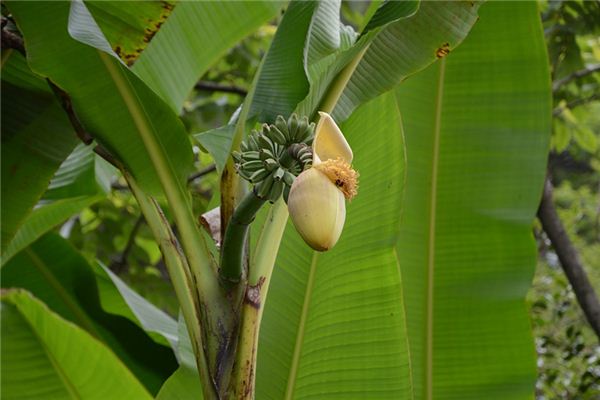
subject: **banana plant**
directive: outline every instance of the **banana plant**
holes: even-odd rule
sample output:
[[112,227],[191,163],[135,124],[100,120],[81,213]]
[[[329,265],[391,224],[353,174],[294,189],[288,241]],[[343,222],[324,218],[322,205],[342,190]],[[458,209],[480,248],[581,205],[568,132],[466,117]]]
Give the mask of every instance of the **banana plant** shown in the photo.
[[[16,113],[28,106],[45,111],[32,122],[75,131],[125,178],[162,252],[182,312],[178,324],[149,306],[131,316],[160,345],[173,347],[179,368],[157,388],[163,368],[143,368],[140,359],[114,347],[120,333],[97,331],[107,316],[80,304],[76,283],[61,282],[60,271],[43,261],[49,242],[72,253],[57,236],[42,236],[65,215],[64,207],[50,219],[38,216],[49,205],[30,211],[43,194],[41,179],[26,193],[10,198],[18,212],[3,232],[3,261],[12,287],[26,288],[46,302],[52,311],[21,288],[3,291],[3,337],[52,360],[47,378],[65,398],[100,398],[120,393],[138,397],[226,399],[281,398],[482,398],[523,398],[532,392],[531,342],[522,301],[533,266],[530,227],[541,190],[549,135],[550,93],[542,35],[534,3],[484,4],[477,2],[372,2],[359,32],[340,20],[341,1],[140,3],[77,1],[55,3],[6,1],[7,10],[23,38],[27,64],[19,53],[5,56],[28,82],[10,76],[10,90],[34,92],[42,101],[15,105]],[[194,165],[192,142],[177,114],[198,77],[235,42],[280,11],[284,10],[272,43],[262,59],[245,100],[227,126],[193,136],[210,151],[220,172],[220,205],[206,230],[193,210],[186,180]],[[120,377],[97,392],[56,336],[43,328],[68,331],[68,337],[102,356],[87,365]],[[11,351],[9,359],[23,367],[14,373],[3,357],[2,394],[19,399],[19,384],[32,381],[17,351]],[[67,140],[43,172],[50,178],[75,145]],[[508,337],[519,353],[519,366],[511,370],[500,338],[510,328]],[[109,279],[125,299],[136,298],[118,279],[101,267],[97,275]],[[16,273],[24,265],[47,281],[41,286]],[[453,274],[453,243],[467,266]],[[484,374],[482,354],[501,362]],[[79,258],[68,265],[87,269],[83,276],[89,281],[89,264]],[[14,130],[24,138],[35,133],[14,123]],[[470,209],[458,189],[478,200]],[[65,115],[50,100],[51,91],[61,100]],[[477,274],[468,268],[487,256]],[[470,342],[482,353],[474,356],[464,343]],[[464,106],[473,106],[477,114],[466,116]],[[493,225],[487,235],[474,229]],[[467,315],[452,322],[463,306]],[[452,227],[458,228],[457,242],[452,242]],[[495,317],[490,332],[482,324]],[[485,304],[498,315],[485,315]],[[463,286],[472,291],[459,296]],[[20,337],[16,327],[29,333]]]

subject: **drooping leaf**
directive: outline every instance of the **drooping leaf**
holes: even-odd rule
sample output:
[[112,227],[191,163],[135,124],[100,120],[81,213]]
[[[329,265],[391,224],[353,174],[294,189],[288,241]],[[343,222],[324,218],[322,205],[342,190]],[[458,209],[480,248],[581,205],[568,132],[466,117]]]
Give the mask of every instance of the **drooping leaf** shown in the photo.
[[223,2],[201,1],[197,2],[187,1],[178,3],[172,13],[134,65],[132,69],[140,77],[164,99],[175,112],[179,112],[186,98],[198,80],[218,58],[237,42],[260,26],[275,15],[282,5],[282,1],[229,1]]
[[228,124],[208,131],[193,135],[194,139],[213,156],[218,171],[222,171],[227,162],[235,129],[235,125]]
[[354,166],[361,175],[359,194],[347,206],[346,225],[340,240],[333,249],[325,253],[314,252],[302,240],[289,223],[276,262],[265,308],[258,351],[257,384],[257,398],[287,399],[298,398],[357,398],[390,399],[407,398],[410,394],[410,373],[399,272],[394,248],[400,216],[400,201],[403,189],[404,159],[401,123],[394,95],[387,94],[361,107],[341,127],[354,152]]
[[[414,15],[386,24],[376,36],[365,52],[343,92],[333,112],[334,117],[341,121],[348,117],[357,106],[391,89],[407,77],[417,72],[456,48],[466,36],[477,19],[478,1],[468,1],[458,2],[454,1],[440,2],[423,1]],[[377,23],[388,22],[387,18],[377,19]],[[396,5],[394,11],[404,11],[402,7]],[[392,8],[386,2],[382,7]],[[373,18],[379,17],[377,12]]]
[[257,116],[258,120],[262,122],[272,122],[278,114],[287,116],[295,109],[296,105],[308,92],[309,84],[304,68],[304,49],[312,18],[318,2],[291,1],[288,6],[274,38],[265,57],[255,89],[251,107],[249,117]]
[[[178,337],[178,329],[176,321],[159,309],[133,290],[116,275],[105,266],[98,262],[100,268],[96,268],[96,277],[101,294],[100,296],[102,307],[108,312],[127,316],[131,320],[137,321],[140,326],[147,332],[154,333],[153,338],[157,341],[175,348],[177,347]],[[121,296],[120,298],[111,294],[102,295],[103,290],[110,291],[114,291],[114,288],[118,290]]]
[[45,191],[52,176],[76,145],[78,140],[64,112],[43,81],[32,74],[29,70],[20,54],[13,52],[2,68],[2,168],[2,253],[21,225]]
[[3,266],[10,258],[56,226],[64,222],[70,217],[104,198],[105,194],[110,188],[110,181],[114,168],[98,156],[94,154],[91,147],[80,143],[62,163],[48,184],[48,188],[32,212],[23,222],[1,256]]
[[152,398],[145,388],[135,377],[107,347],[80,328],[66,321],[51,311],[41,302],[24,290],[9,290],[2,293],[2,309],[1,362],[2,366],[1,385],[1,398],[20,399],[42,398],[63,399],[109,399],[124,398],[145,400]]
[[106,37],[113,50],[129,67],[137,60],[172,12],[176,4],[174,1],[85,1],[86,5]]
[[73,215],[79,212],[100,200],[103,196],[98,195],[94,196],[83,196],[58,200],[38,208],[31,213],[17,231],[14,237],[7,246],[5,251],[2,255],[2,265],[9,261],[12,257],[35,241],[50,230],[63,222]]
[[536,248],[532,233],[532,225],[543,185],[550,130],[551,104],[550,82],[544,39],[536,4],[531,2],[508,3],[490,2],[481,7],[481,18],[463,44],[446,58],[406,81],[397,92],[405,130],[407,151],[407,180],[398,254],[403,280],[415,398],[506,399],[524,399],[533,397],[535,378],[535,355],[525,297],[533,275],[536,261]]
[[92,147],[84,144],[80,143],[73,151],[63,162],[52,178],[48,186],[48,190],[43,194],[43,201],[49,201],[84,196],[91,196],[99,192],[99,188],[96,182],[95,173],[95,154]]
[[341,0],[318,2],[311,21],[306,41],[304,53],[304,63],[305,71],[309,81],[318,76],[320,71],[314,65],[323,62],[325,58],[333,55],[339,49],[342,44],[340,25],[340,12]]
[[182,365],[167,379],[157,395],[155,400],[186,400],[191,398],[201,400],[203,399],[202,389],[197,371]]
[[[18,254],[2,268],[2,288],[25,288],[40,299],[63,318],[78,325],[111,348],[114,352],[152,393],[156,393],[162,383],[176,368],[177,364],[172,352],[169,348],[154,342],[142,329],[143,324],[129,308],[116,287],[105,275],[104,280],[98,280],[91,266],[68,242],[55,234],[47,234]],[[168,344],[166,340],[162,339],[163,343]]]
[[[420,2],[416,1],[386,2],[380,7],[370,21],[369,31],[363,33],[357,42],[355,37],[349,38],[348,29],[340,28],[341,37],[344,39],[338,51],[318,63],[311,65],[310,72],[311,84],[308,94],[298,105],[297,110],[300,114],[309,115],[315,115],[317,109],[322,109],[324,98],[329,90],[337,92],[344,89],[344,86],[334,87],[337,78],[344,68],[360,59],[372,42],[377,39],[377,35],[390,24],[412,16],[417,12]],[[312,31],[308,39],[310,45]],[[348,82],[340,82],[342,86]]]
[[[193,157],[190,144],[183,125],[165,103],[136,76],[117,60],[108,43],[102,45],[103,35],[81,2],[73,2],[71,16],[69,3],[54,3],[10,2],[8,6],[24,36],[30,66],[35,72],[48,77],[71,96],[74,109],[85,127],[104,147],[124,163],[144,189],[153,194],[162,194],[159,176],[167,174],[176,180],[174,184],[185,185],[185,180],[193,167]],[[72,33],[82,40],[97,44],[101,51],[74,40],[66,29],[68,24]]]

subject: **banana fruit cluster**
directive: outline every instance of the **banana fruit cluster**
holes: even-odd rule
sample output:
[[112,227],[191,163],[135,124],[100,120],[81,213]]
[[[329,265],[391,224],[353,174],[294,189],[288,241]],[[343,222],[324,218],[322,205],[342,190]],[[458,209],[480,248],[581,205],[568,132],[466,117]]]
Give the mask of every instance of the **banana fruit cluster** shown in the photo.
[[273,203],[283,195],[286,201],[291,187],[297,175],[312,165],[312,157],[313,151],[311,147],[314,135],[315,123],[309,123],[307,116],[299,118],[296,114],[292,114],[287,121],[281,116],[277,117],[274,124],[263,124],[260,132],[255,130],[240,144],[240,152],[234,152],[233,156],[238,174],[243,178],[254,184],[254,192],[259,199],[267,200]]

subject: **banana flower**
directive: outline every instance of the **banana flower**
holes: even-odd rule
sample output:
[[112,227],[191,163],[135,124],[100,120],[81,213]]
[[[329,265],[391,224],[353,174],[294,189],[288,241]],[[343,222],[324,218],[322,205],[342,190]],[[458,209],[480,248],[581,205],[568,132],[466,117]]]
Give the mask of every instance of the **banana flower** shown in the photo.
[[316,128],[315,136],[312,147],[313,151],[313,161],[312,166],[301,173],[294,181],[289,192],[288,207],[291,219],[297,231],[308,245],[318,251],[325,251],[331,249],[339,239],[344,225],[346,213],[345,204],[346,199],[350,200],[357,192],[357,183],[358,173],[351,168],[353,153],[343,134],[331,116],[323,112],[319,112],[320,118]]

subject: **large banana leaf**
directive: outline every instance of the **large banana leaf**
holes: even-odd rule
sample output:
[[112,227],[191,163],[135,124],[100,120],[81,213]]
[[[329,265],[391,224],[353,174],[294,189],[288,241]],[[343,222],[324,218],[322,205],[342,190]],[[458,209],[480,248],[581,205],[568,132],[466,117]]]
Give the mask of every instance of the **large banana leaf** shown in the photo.
[[85,3],[115,52],[130,67],[139,57],[162,26],[170,16],[176,4],[174,1],[109,1],[103,0],[99,1],[93,0]]
[[163,101],[138,78],[116,59],[107,42],[103,48],[111,54],[83,44],[73,39],[67,30],[67,25],[72,33],[82,40],[103,41],[103,36],[82,3],[74,2],[70,13],[71,4],[64,2],[9,2],[8,6],[24,36],[29,64],[35,72],[48,77],[70,95],[76,112],[87,130],[111,152],[127,166],[141,186],[150,193],[162,194],[159,177],[169,176],[171,184],[185,187],[185,181],[193,166],[193,157],[190,144],[182,123]]
[[167,379],[157,395],[155,400],[186,400],[192,398],[195,400],[202,400],[203,398],[202,390],[197,370],[181,365],[173,374],[172,376]]
[[152,398],[143,386],[109,349],[82,329],[62,319],[29,293],[23,290],[10,290],[2,293],[1,356],[1,396],[5,399],[134,399],[144,400]]
[[42,200],[50,201],[82,196],[91,196],[98,193],[99,189],[96,182],[95,165],[95,154],[93,151],[93,147],[80,143],[73,151],[63,162],[49,183],[48,188],[44,194]]
[[2,214],[2,254],[21,225],[45,191],[52,176],[75,146],[78,140],[66,116],[44,81],[34,76],[29,70],[23,57],[13,51],[2,67],[2,167],[2,187],[1,192]]
[[[162,383],[176,368],[177,364],[172,352],[168,347],[155,343],[141,327],[147,328],[148,320],[154,319],[161,327],[166,316],[150,305],[140,306],[141,298],[123,292],[122,282],[118,285],[103,270],[95,273],[87,261],[65,240],[55,234],[48,234],[18,254],[2,268],[2,288],[25,288],[40,299],[63,318],[76,324],[107,345],[117,354],[134,374],[154,393],[158,390]],[[127,305],[135,302],[141,311],[132,312]],[[172,321],[174,333],[162,330],[161,334],[176,335],[176,323]],[[167,340],[154,334],[154,338],[168,346]]]
[[410,373],[399,272],[394,247],[397,237],[404,172],[404,155],[400,116],[393,94],[388,94],[361,107],[341,127],[354,151],[354,165],[361,175],[359,195],[348,204],[346,226],[339,243],[328,253],[315,253],[302,240],[289,223],[283,239],[270,286],[261,332],[258,354],[257,381],[257,399],[337,398],[388,399],[406,398],[410,393]]
[[6,248],[1,258],[1,266],[5,264],[14,256],[19,252],[24,249],[54,227],[62,223],[72,215],[76,214],[103,198],[97,194],[96,196],[81,196],[54,201],[50,204],[37,208],[30,214],[17,231],[15,235]]
[[[391,89],[407,77],[417,72],[454,49],[460,44],[476,21],[480,1],[423,1],[415,15],[386,24],[371,43],[356,67],[337,104],[333,114],[337,120],[344,120],[359,105]],[[389,13],[403,8],[400,6],[392,6],[385,3],[381,7]],[[388,18],[378,19],[377,12],[374,16],[376,23],[388,22]],[[371,21],[367,28],[373,29]]]
[[70,217],[102,199],[110,187],[110,179],[114,174],[113,167],[94,153],[92,147],[80,143],[62,163],[48,184],[48,188],[32,212],[23,222],[2,254],[1,263],[3,265],[18,252],[25,248],[51,229],[62,223]]
[[292,1],[289,5],[280,24],[263,62],[258,80],[256,84],[249,116],[257,116],[260,122],[268,122],[273,121],[277,115],[289,115],[294,109],[296,105],[308,92],[309,84],[305,73],[303,60],[305,52],[305,43],[314,12],[317,8],[317,2]]
[[524,299],[534,273],[536,250],[531,228],[541,193],[549,141],[551,110],[550,82],[544,40],[535,2],[491,2],[482,6],[479,21],[462,46],[428,69],[408,80],[397,92],[405,130],[408,160],[406,190],[398,252],[404,288],[415,399],[528,399],[533,397],[535,377],[535,353]]
[[132,68],[132,70],[152,88],[178,113],[184,101],[197,81],[220,56],[242,38],[258,28],[269,19],[273,17],[281,7],[282,1],[183,1],[177,3],[176,7]]

